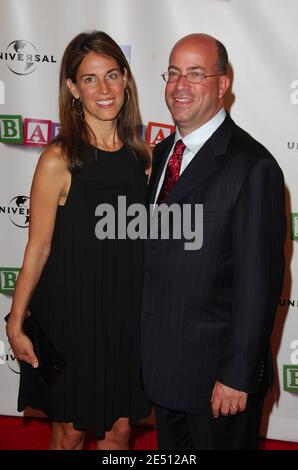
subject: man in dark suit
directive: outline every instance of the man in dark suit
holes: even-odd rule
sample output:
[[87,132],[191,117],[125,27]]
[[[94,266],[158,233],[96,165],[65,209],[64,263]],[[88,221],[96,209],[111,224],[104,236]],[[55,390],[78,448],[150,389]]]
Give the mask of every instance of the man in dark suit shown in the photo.
[[273,371],[270,338],[274,322],[275,312],[283,282],[284,260],[283,248],[285,236],[284,187],[283,174],[275,159],[264,147],[236,125],[224,109],[224,95],[229,86],[229,79],[226,74],[228,59],[225,47],[217,40],[207,35],[193,34],[179,40],[170,54],[168,71],[164,74],[166,102],[176,124],[176,132],[155,147],[151,180],[151,203],[158,209],[164,204],[192,205],[203,204],[203,246],[196,250],[185,250],[185,239],[150,239],[146,240],[144,296],[142,319],[142,347],[144,384],[149,396],[156,405],[158,440],[160,449],[252,449],[256,447],[265,394],[273,380]]

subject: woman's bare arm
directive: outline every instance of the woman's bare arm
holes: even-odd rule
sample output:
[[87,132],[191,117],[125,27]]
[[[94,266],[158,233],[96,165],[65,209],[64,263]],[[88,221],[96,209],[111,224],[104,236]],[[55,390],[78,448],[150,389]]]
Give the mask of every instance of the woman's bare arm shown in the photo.
[[35,367],[39,365],[33,350],[32,344],[28,337],[22,332],[22,322],[26,313],[28,304],[50,253],[57,209],[61,196],[69,185],[70,177],[65,160],[61,156],[60,148],[57,146],[52,146],[42,154],[37,165],[34,176],[31,191],[29,238],[26,248],[22,268],[19,274],[13,299],[11,311],[7,325],[7,334],[11,345],[17,358],[31,364]]

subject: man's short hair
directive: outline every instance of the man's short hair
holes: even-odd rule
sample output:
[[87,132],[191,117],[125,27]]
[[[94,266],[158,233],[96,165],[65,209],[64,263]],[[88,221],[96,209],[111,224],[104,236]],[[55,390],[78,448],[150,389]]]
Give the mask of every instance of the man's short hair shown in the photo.
[[227,51],[225,47],[220,41],[216,40],[216,42],[218,53],[218,60],[217,64],[219,73],[221,73],[226,74],[227,70],[228,62],[228,55]]

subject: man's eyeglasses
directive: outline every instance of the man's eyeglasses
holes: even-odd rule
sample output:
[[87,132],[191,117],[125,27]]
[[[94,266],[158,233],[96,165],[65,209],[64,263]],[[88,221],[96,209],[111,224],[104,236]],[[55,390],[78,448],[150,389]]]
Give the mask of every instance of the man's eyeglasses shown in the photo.
[[186,74],[181,74],[177,71],[171,70],[167,72],[166,72],[161,75],[165,82],[170,83],[174,83],[176,82],[182,77],[186,78],[187,81],[192,84],[197,84],[201,83],[205,78],[224,75],[222,73],[214,74],[207,75],[201,72],[195,71],[191,71]]

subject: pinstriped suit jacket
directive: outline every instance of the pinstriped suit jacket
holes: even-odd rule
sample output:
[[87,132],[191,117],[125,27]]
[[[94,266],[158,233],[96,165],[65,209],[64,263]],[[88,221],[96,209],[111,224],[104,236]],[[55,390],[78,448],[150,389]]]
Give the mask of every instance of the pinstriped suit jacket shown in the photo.
[[[275,159],[264,147],[236,125],[228,114],[225,120],[189,164],[166,199],[167,203],[204,204],[203,245],[199,251],[184,251],[185,240],[145,240],[145,274],[142,317],[142,346],[143,378],[146,391],[153,402],[173,410],[191,412],[203,412],[210,408],[211,391],[216,380],[236,389],[254,394],[266,389],[272,383],[273,373],[270,340],[277,304],[282,287],[284,268],[284,244],[286,229],[283,174]],[[156,146],[154,151],[150,202],[153,203],[160,175],[174,140],[173,134]]]

